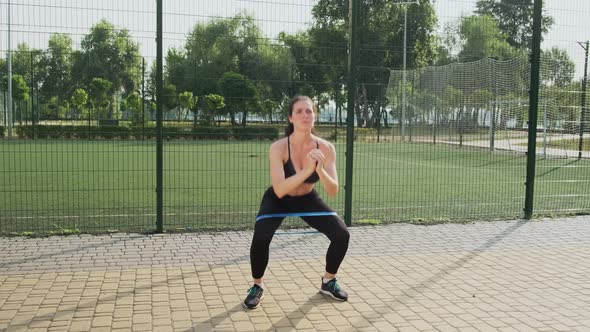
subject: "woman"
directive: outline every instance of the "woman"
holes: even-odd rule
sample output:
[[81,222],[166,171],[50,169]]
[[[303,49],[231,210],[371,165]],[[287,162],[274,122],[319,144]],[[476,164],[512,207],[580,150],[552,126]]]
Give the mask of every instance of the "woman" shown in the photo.
[[272,186],[264,193],[255,225],[250,254],[253,283],[243,304],[248,309],[257,308],[263,296],[264,290],[262,279],[269,257],[269,247],[274,234],[284,218],[288,216],[299,216],[309,225],[327,236],[331,242],[326,254],[326,267],[319,292],[345,302],[349,296],[337,284],[335,276],[348,248],[349,234],[346,226],[333,210],[323,202],[314,188],[315,183],[319,181],[328,195],[334,197],[337,193],[339,188],[335,162],[336,158],[335,148],[331,143],[314,135],[312,131],[317,113],[315,105],[309,97],[297,96],[290,101],[288,117],[289,123],[285,137],[276,141],[271,145],[269,153]]

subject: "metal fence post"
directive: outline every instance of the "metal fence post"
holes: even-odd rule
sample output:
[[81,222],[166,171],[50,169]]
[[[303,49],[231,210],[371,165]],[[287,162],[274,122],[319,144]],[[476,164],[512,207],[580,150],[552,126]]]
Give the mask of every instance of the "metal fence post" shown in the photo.
[[536,152],[536,134],[540,78],[541,33],[542,9],[542,0],[534,0],[533,32],[531,62],[531,83],[529,97],[528,145],[527,156],[526,190],[525,199],[524,215],[525,219],[531,219],[533,212],[534,186],[535,174]]
[[586,40],[585,46],[582,47],[585,49],[585,59],[584,72],[584,76],[582,84],[582,89],[581,112],[580,118],[579,141],[579,148],[578,159],[582,159],[583,143],[583,135],[585,128],[585,120],[586,122],[585,115],[586,104],[587,86],[587,82],[588,60],[588,55],[590,46],[590,42]]
[[354,122],[356,99],[356,65],[358,50],[358,0],[349,0],[349,35],[348,72],[347,111],[346,169],[345,184],[345,209],[344,216],[346,225],[350,227],[352,220],[352,195],[353,161],[354,131]]
[[163,86],[162,82],[163,66],[163,51],[162,28],[162,0],[157,0],[157,49],[156,72],[156,122],[157,120],[156,128],[156,206],[156,233],[163,233],[163,145],[162,124],[163,120],[162,99],[162,90]]

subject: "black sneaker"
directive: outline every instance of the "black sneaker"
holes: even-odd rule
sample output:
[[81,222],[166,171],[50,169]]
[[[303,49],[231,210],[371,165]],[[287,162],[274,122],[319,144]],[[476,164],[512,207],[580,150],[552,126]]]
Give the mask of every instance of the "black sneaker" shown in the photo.
[[256,309],[259,305],[263,297],[263,293],[264,291],[259,285],[255,284],[248,290],[248,294],[246,298],[243,303],[243,306],[248,309]]
[[348,294],[340,288],[340,287],[337,283],[336,278],[332,279],[327,283],[323,283],[323,279],[321,284],[320,293],[330,296],[335,299],[341,301],[347,301],[348,297]]

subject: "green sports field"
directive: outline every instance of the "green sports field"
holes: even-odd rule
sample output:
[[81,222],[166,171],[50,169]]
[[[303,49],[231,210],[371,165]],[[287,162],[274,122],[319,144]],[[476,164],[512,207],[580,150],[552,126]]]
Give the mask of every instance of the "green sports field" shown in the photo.
[[[128,231],[150,231],[155,229],[156,199],[156,154],[155,141],[44,141],[0,141],[0,181],[2,185],[0,203],[0,234]],[[446,221],[466,221],[521,217],[524,205],[526,157],[521,154],[442,145],[397,142],[393,143],[355,143],[353,183],[353,224],[410,221],[424,223]],[[164,226],[166,230],[187,230],[242,229],[252,226],[262,193],[269,184],[267,153],[270,142],[200,141],[171,141],[164,143]],[[535,192],[535,212],[544,215],[590,213],[590,161],[570,159],[538,159]],[[345,144],[336,143],[341,191],[336,199],[326,199],[340,214],[344,211]],[[300,221],[290,220],[285,225],[303,225]]]

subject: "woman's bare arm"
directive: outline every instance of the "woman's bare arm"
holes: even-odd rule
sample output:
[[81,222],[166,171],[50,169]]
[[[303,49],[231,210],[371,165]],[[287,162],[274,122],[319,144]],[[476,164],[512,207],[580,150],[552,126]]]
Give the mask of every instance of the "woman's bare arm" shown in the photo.
[[269,152],[270,168],[271,180],[274,192],[280,198],[295,190],[298,187],[314,172],[315,165],[315,161],[310,155],[306,156],[304,163],[304,169],[292,176],[285,178],[283,166],[283,159],[282,155],[284,151],[284,143],[276,142],[271,145]]
[[321,182],[328,196],[333,197],[337,195],[339,188],[337,173],[336,168],[336,154],[334,146],[330,143],[326,143],[324,146],[323,152],[320,148],[320,154],[315,158],[318,162],[316,167],[316,171],[318,174]]

